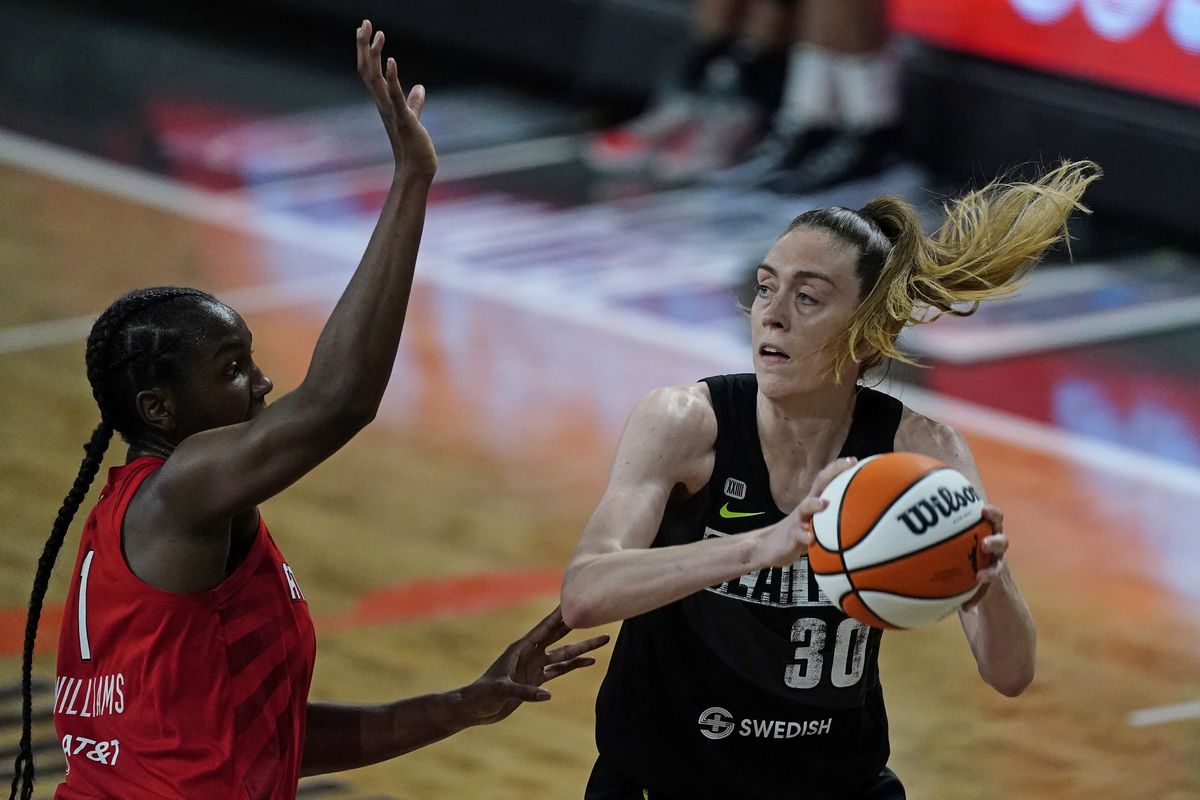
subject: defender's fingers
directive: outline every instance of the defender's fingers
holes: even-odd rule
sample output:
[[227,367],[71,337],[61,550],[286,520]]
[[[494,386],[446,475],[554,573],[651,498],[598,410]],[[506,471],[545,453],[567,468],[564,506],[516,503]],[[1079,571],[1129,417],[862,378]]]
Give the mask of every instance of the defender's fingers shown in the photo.
[[[387,90],[389,99],[392,105],[398,112],[402,109],[407,112],[407,106],[404,95],[404,91],[399,81],[398,74],[398,67],[394,58],[389,57],[386,62],[385,77]],[[402,113],[401,118],[408,119]]]
[[551,693],[540,686],[510,682],[500,684],[502,690],[506,695],[517,698],[524,701],[535,702],[541,702],[551,699]]
[[529,631],[523,638],[541,645],[548,645],[558,641],[571,630],[563,620],[560,606],[558,606]]
[[608,643],[611,638],[607,635],[601,635],[568,645],[546,652],[548,662],[555,663],[571,660],[584,653],[598,649]]
[[356,62],[358,71],[361,76],[365,77],[366,73],[367,53],[367,46],[368,40],[365,30],[366,20],[356,31]]
[[546,667],[543,674],[543,680],[548,681],[561,676],[577,669],[591,666],[596,663],[594,658],[588,657],[580,657],[567,662],[555,664]]
[[422,85],[418,84],[413,86],[409,93],[407,100],[407,105],[412,111],[415,117],[419,119],[424,107],[426,96],[425,88]]

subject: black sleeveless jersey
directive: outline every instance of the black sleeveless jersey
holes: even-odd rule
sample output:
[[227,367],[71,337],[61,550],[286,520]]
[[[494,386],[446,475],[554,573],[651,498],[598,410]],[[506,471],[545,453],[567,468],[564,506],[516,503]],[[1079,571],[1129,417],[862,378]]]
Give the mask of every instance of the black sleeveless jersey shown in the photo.
[[[804,558],[789,567],[757,570],[624,622],[597,700],[597,743],[602,757],[627,779],[662,796],[695,799],[819,800],[848,797],[876,778],[889,756],[887,723],[877,665],[881,633],[841,613],[819,590]],[[757,429],[757,378],[752,374],[707,378],[718,425],[714,469],[708,484],[695,495],[670,502],[653,546],[667,546],[742,533],[774,523],[786,515],[775,506]],[[862,457],[892,451],[903,406],[890,396],[863,387],[858,393],[852,423],[841,455]]]

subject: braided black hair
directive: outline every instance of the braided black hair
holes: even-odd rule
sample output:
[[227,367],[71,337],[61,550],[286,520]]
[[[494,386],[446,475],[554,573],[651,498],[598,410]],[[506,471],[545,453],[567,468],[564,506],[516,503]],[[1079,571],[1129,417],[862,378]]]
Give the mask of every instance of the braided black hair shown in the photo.
[[62,503],[39,560],[29,603],[22,662],[22,732],[15,764],[10,800],[31,800],[35,777],[31,738],[32,718],[32,661],[36,635],[49,578],[71,522],[97,474],[114,431],[129,444],[151,452],[169,452],[170,445],[143,425],[134,405],[137,392],[143,388],[179,380],[184,364],[201,340],[213,306],[221,306],[213,296],[197,290],[175,287],[155,287],[133,291],[117,299],[97,318],[88,337],[85,357],[88,379],[102,419],[88,442],[75,482]]

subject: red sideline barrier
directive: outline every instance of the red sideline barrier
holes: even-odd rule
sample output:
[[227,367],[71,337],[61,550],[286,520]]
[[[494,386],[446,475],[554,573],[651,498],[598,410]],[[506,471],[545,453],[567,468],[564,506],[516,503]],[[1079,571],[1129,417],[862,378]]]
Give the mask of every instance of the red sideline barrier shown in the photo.
[[895,27],[936,45],[1172,99],[1200,105],[1200,0],[952,0],[892,0],[891,13]]

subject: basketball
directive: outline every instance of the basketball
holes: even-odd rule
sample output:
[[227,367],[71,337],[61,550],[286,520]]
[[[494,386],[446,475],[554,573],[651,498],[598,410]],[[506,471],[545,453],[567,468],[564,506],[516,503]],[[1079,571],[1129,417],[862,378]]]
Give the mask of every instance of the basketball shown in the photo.
[[990,565],[991,559],[981,548],[982,539],[992,532],[992,524],[981,516],[985,503],[967,477],[936,459],[913,453],[900,452],[868,457],[836,477],[821,495],[829,505],[813,517],[814,541],[808,552],[809,565],[822,592],[847,614],[873,627],[888,629],[913,628],[939,620],[961,606],[976,590],[976,571]]

